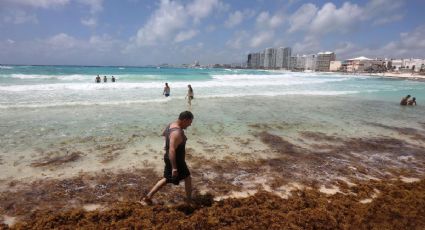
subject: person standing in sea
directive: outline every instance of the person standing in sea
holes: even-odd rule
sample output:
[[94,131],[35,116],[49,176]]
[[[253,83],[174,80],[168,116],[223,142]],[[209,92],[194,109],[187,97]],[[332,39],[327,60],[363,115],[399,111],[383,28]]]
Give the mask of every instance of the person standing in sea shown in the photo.
[[191,102],[194,98],[194,94],[193,89],[189,83],[188,88],[188,92],[186,96],[186,97],[188,100],[189,108],[191,108]]
[[168,84],[169,83],[165,83],[165,86],[163,91],[163,95],[165,95],[165,97],[166,97],[170,96],[170,88]]
[[165,165],[164,169],[163,178],[157,182],[147,195],[142,200],[148,205],[152,204],[152,198],[156,192],[158,192],[162,187],[168,183],[178,185],[181,180],[184,180],[187,202],[191,202],[192,196],[192,184],[190,172],[185,161],[185,148],[187,139],[184,133],[184,129],[188,128],[191,125],[194,118],[193,114],[189,111],[181,112],[177,120],[166,127],[163,133],[165,140],[165,148],[164,161]]

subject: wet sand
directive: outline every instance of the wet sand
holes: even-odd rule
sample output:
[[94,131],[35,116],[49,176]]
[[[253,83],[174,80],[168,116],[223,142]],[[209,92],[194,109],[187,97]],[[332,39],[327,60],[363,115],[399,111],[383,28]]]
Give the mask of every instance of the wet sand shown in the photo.
[[[367,123],[400,136],[348,137],[309,131],[299,131],[297,141],[274,133],[280,128],[265,124],[251,124],[251,138],[236,138],[232,141],[248,149],[258,141],[265,146],[258,157],[251,157],[258,152],[238,152],[219,158],[212,157],[227,146],[199,141],[196,148],[187,148],[187,161],[192,173],[197,200],[194,206],[181,205],[184,199],[184,189],[183,185],[166,187],[154,197],[154,207],[142,207],[138,202],[162,174],[157,168],[147,163],[139,168],[130,168],[126,170],[103,170],[95,173],[83,171],[76,176],[63,179],[39,179],[32,181],[14,180],[5,182],[0,197],[0,215],[4,222],[16,229],[72,228],[76,226],[84,228],[120,228],[124,227],[173,229],[177,228],[200,229],[238,228],[339,229],[425,229],[425,146],[424,124],[416,128],[393,127],[376,123]],[[60,157],[56,156],[35,160],[31,167],[53,170],[79,160],[82,154],[70,151]],[[211,153],[209,157],[199,151]]]

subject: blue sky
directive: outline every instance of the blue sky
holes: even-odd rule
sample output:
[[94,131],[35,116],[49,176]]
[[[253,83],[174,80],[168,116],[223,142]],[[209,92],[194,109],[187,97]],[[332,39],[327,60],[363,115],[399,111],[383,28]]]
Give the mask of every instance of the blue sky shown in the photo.
[[80,0],[0,0],[0,63],[7,64],[125,65],[174,64],[192,63],[197,59],[202,64],[244,62],[248,52],[256,52],[268,47],[291,46],[295,54],[308,54],[323,51],[335,51],[338,59],[352,58],[358,56],[398,58],[425,58],[425,16],[422,12],[425,7],[425,0],[317,1],[287,0],[235,0],[231,1],[217,0]]

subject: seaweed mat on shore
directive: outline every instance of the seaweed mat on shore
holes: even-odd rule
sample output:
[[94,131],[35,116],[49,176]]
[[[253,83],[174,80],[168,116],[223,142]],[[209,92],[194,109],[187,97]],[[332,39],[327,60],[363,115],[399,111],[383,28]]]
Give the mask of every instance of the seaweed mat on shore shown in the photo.
[[[297,190],[287,199],[263,191],[246,198],[236,198],[213,201],[212,195],[197,195],[194,205],[180,205],[166,206],[162,205],[146,206],[132,202],[122,202],[109,205],[107,210],[86,211],[82,209],[74,209],[62,212],[47,210],[33,212],[29,221],[16,223],[11,229],[46,229],[50,228],[61,229],[204,229],[425,229],[425,179],[412,183],[406,183],[396,180],[359,182],[356,186],[341,185],[341,192],[331,196],[321,193],[317,189]],[[368,197],[373,198],[366,202],[360,202]],[[4,224],[1,228],[8,228]]]

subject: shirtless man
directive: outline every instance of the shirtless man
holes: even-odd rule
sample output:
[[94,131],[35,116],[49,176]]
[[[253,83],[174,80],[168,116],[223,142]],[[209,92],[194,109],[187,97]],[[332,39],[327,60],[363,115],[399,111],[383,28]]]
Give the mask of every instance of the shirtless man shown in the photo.
[[165,95],[165,97],[166,97],[170,96],[170,88],[168,84],[169,83],[165,83],[165,86],[163,91],[163,95]]

